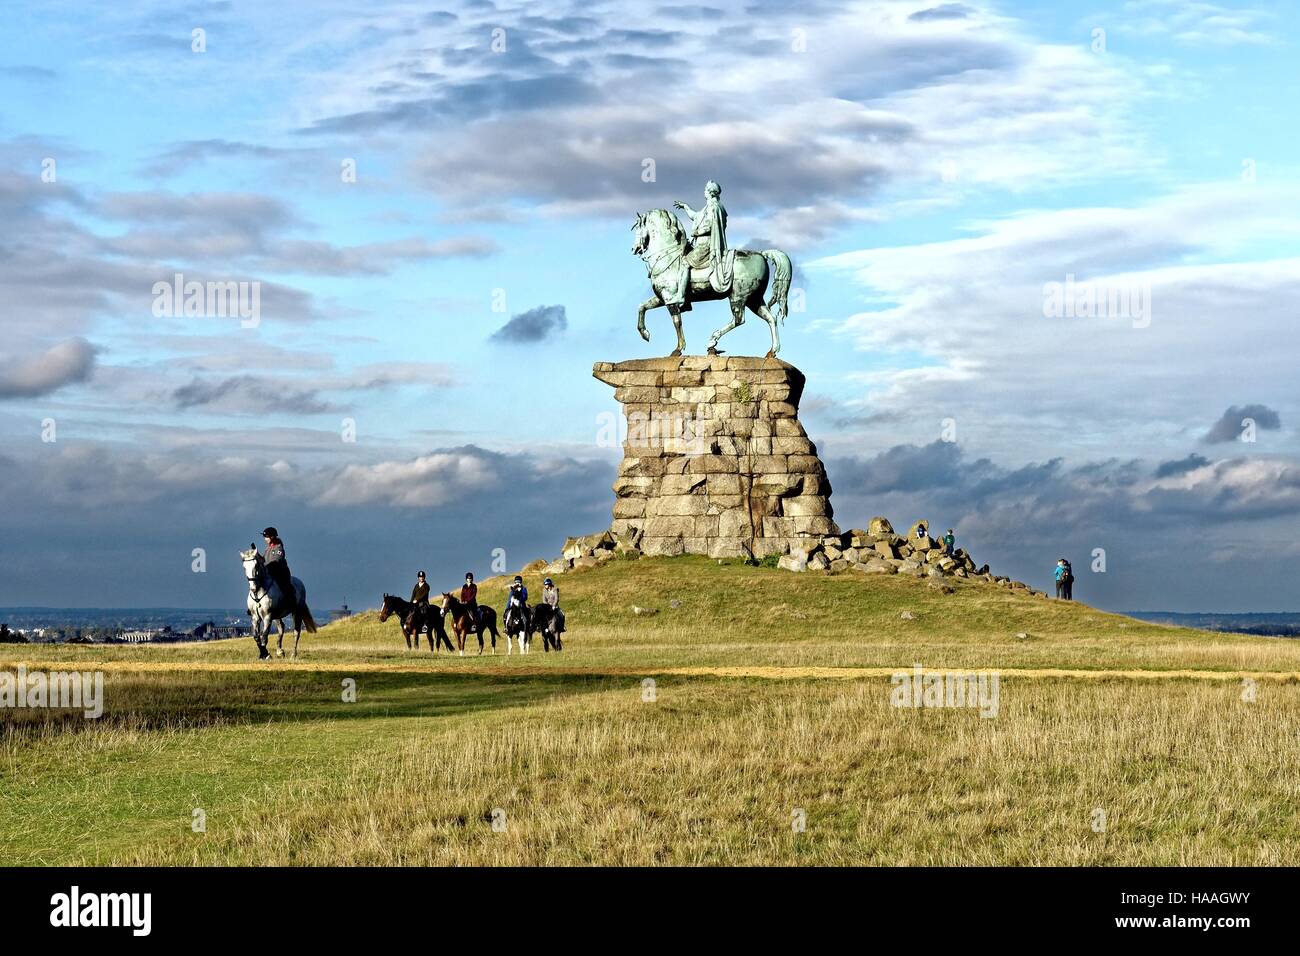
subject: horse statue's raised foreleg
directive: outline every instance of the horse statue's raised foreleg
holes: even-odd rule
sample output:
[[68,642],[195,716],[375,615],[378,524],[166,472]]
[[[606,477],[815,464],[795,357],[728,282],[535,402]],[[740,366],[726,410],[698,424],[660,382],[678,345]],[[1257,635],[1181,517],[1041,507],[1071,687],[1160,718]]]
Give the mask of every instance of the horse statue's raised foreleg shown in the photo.
[[637,328],[640,335],[646,342],[650,342],[650,336],[645,323],[645,315],[648,310],[664,306],[664,303],[656,291],[656,294],[641,304],[638,309],[638,317]]
[[[645,323],[645,315],[648,310],[662,307],[666,304],[657,292],[654,296],[641,304],[638,309],[638,332],[645,341],[650,342],[650,336]],[[671,357],[678,357],[684,354],[685,342],[680,309],[673,306],[668,306],[677,336],[677,348],[671,353]]]

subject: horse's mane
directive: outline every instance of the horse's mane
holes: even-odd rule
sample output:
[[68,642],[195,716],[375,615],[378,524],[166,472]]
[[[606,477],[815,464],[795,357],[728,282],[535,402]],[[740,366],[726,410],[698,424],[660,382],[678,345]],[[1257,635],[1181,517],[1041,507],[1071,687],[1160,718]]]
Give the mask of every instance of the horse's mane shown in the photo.
[[662,225],[663,230],[669,232],[673,242],[684,247],[686,240],[686,235],[677,216],[667,209],[659,208],[649,210],[643,214],[638,214],[638,224],[647,223],[651,220],[658,219]]
[[671,225],[673,237],[676,242],[685,243],[685,233],[677,216],[667,209],[660,208],[652,211],[658,214]]

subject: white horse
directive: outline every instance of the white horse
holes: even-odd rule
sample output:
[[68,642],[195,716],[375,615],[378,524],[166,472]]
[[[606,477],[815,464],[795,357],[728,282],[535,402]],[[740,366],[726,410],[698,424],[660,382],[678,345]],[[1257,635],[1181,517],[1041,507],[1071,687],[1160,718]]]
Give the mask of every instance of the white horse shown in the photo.
[[[279,630],[276,657],[284,657],[283,641],[286,631],[284,620],[289,614],[284,597],[278,586],[266,572],[264,560],[254,544],[249,550],[240,552],[245,576],[249,586],[247,607],[252,620],[253,636],[259,651],[259,660],[271,657],[267,649],[271,626],[278,621]],[[298,657],[298,644],[304,626],[309,633],[315,633],[317,628],[306,602],[305,587],[300,579],[292,576],[291,580],[298,606],[293,613],[295,636],[292,658]]]

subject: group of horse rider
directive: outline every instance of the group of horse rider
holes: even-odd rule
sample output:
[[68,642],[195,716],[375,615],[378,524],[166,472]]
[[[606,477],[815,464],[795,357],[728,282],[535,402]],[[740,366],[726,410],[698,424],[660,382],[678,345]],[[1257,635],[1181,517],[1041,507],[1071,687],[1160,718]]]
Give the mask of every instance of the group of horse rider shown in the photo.
[[[481,626],[480,609],[477,601],[478,587],[472,572],[467,571],[459,596],[460,603],[468,606],[477,629]],[[521,575],[516,574],[507,592],[506,612],[515,607],[519,607],[525,615],[531,614],[528,605],[528,592]],[[565,633],[564,611],[559,607],[560,597],[559,589],[548,576],[543,582],[542,601],[554,609],[558,622],[559,633]],[[414,606],[411,616],[428,607],[430,590],[425,571],[420,570],[409,601]]]
[[[296,610],[296,597],[282,539],[275,527],[269,526],[262,531],[265,547],[262,557],[267,576],[274,582],[288,606],[287,615]],[[470,607],[476,631],[481,625],[480,611],[477,600],[478,590],[473,573],[467,571],[459,596],[460,602]],[[528,604],[528,592],[521,575],[515,575],[507,595],[506,612],[517,606],[527,615],[531,613]],[[560,634],[565,632],[565,617],[561,607],[559,590],[549,576],[543,582],[542,601],[555,610]],[[411,614],[428,609],[430,591],[425,570],[420,570],[409,602],[415,606]]]

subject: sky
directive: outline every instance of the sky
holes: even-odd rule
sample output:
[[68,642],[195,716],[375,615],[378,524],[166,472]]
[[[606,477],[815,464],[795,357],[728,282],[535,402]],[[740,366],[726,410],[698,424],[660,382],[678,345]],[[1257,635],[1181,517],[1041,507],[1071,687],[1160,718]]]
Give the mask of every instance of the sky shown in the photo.
[[[793,303],[780,354],[809,378],[800,416],[828,467],[836,520],[846,530],[882,513],[902,527],[924,517],[999,571],[1046,588],[1057,556],[1073,561],[1077,598],[1108,609],[1300,611],[1290,563],[1300,557],[1296,306],[1300,283],[1300,184],[1293,152],[1297,8],[1286,3],[1119,2],[1107,3],[811,0],[709,6],[619,2],[435,3],[6,3],[0,42],[0,605],[241,607],[244,588],[237,552],[275,524],[314,607],[371,606],[427,569],[436,588],[559,553],[564,537],[607,527],[620,449],[607,440],[613,392],[590,376],[592,363],[666,354],[674,344],[666,312],[649,313],[650,344],[635,334],[636,307],[650,292],[629,229],[639,211],[701,201],[706,180],[720,182],[733,246],[784,249],[795,262]],[[179,281],[246,283],[259,294],[255,319],[169,310],[158,289]],[[687,351],[701,353],[726,308],[705,303],[686,316]],[[753,317],[722,341],[731,354],[762,355],[768,330]]]

